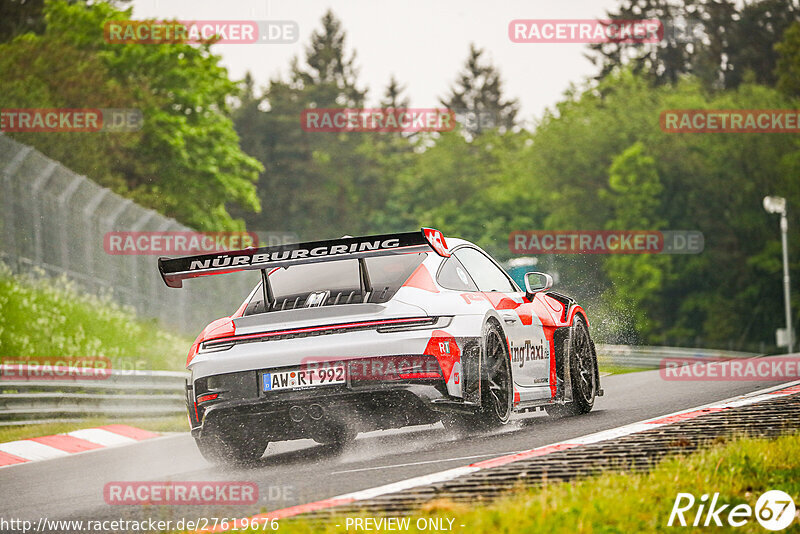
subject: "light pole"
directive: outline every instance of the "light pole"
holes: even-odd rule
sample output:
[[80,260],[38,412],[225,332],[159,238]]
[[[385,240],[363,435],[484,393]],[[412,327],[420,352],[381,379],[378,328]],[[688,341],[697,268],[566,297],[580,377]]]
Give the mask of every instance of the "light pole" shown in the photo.
[[782,197],[766,196],[763,200],[763,205],[765,210],[770,213],[778,213],[781,215],[780,224],[782,244],[783,266],[783,279],[786,327],[787,343],[787,352],[791,353],[793,349],[793,344],[794,338],[792,329],[791,316],[790,291],[790,281],[788,255],[788,238],[787,240],[788,228],[786,199]]

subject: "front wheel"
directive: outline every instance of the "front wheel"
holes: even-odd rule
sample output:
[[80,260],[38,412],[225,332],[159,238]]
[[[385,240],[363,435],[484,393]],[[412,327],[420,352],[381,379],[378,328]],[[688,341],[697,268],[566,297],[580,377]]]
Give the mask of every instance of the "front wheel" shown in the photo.
[[590,337],[585,321],[581,316],[576,315],[573,324],[569,339],[566,345],[570,368],[570,375],[573,401],[569,404],[547,406],[546,410],[549,416],[558,417],[587,413],[592,410],[598,388],[597,379],[597,359],[594,344]]

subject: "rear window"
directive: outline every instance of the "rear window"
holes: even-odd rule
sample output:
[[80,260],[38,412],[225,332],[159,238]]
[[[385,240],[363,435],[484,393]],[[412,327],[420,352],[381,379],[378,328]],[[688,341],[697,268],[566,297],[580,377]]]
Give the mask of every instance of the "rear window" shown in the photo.
[[[360,283],[358,259],[342,260],[296,265],[274,271],[269,277],[274,300],[269,310],[266,310],[260,285],[245,310],[244,315],[252,315],[269,311],[284,310],[304,307],[309,294],[320,292],[329,292],[322,306],[359,303],[365,302]],[[373,303],[383,303],[390,299],[426,257],[427,253],[417,253],[369,257],[365,259],[367,271],[372,289],[366,302]]]
[[281,268],[270,275],[270,285],[276,300],[286,299],[306,295],[313,292],[330,290],[332,296],[341,293],[348,293],[354,291],[359,291],[359,268],[356,260],[338,261],[296,265],[285,269]]

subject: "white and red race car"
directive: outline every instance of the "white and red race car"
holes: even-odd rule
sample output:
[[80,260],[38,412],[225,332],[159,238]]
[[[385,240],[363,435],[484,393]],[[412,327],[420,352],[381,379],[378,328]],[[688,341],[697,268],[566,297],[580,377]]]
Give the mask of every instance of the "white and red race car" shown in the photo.
[[211,322],[196,339],[188,355],[187,405],[194,438],[205,457],[219,463],[250,462],[262,457],[268,442],[309,437],[321,443],[342,445],[362,431],[441,422],[452,428],[489,428],[507,423],[512,413],[544,407],[549,413],[576,414],[590,411],[600,390],[596,356],[585,311],[570,298],[551,291],[552,277],[543,273],[526,273],[524,292],[489,255],[468,241],[443,237],[438,230],[423,227],[422,231],[285,245],[182,258],[159,258],[159,270],[168,287],[181,287],[183,279],[246,270],[261,270],[261,280],[234,314]]

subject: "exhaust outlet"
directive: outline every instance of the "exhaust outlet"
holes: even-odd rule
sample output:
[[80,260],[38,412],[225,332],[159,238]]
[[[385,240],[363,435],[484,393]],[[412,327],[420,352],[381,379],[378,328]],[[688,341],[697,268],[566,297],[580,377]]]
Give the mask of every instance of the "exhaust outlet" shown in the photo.
[[313,404],[308,407],[307,413],[310,418],[317,421],[324,417],[324,410],[321,405],[317,404]]
[[296,405],[289,408],[289,416],[292,421],[298,423],[302,421],[306,415],[306,411],[301,407]]

